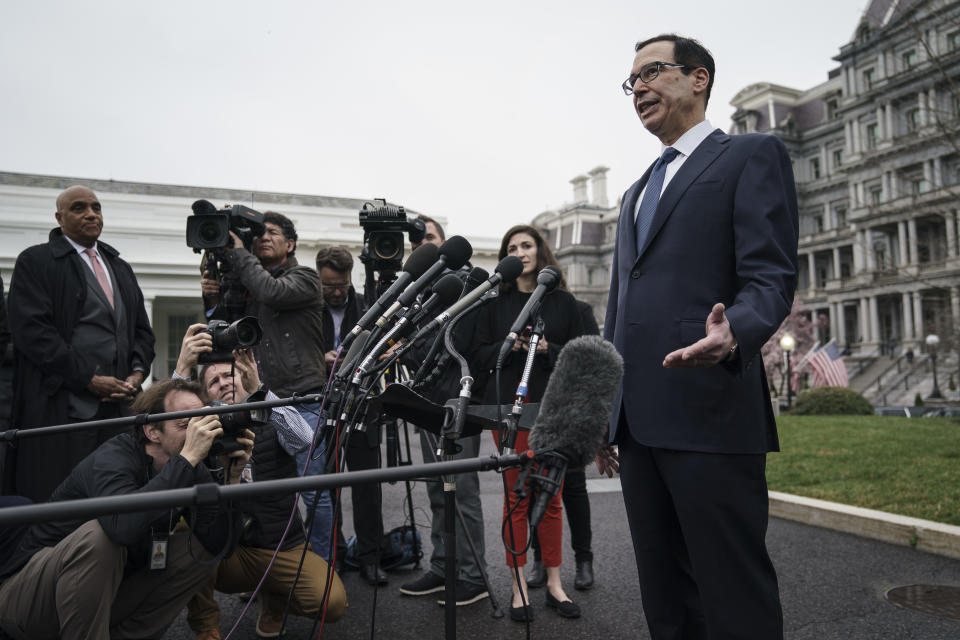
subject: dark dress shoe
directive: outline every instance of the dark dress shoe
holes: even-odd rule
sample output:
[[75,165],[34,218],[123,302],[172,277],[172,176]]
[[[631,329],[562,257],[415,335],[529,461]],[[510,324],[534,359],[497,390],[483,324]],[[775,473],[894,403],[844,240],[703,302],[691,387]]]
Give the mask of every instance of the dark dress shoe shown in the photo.
[[510,607],[510,618],[515,621],[522,622],[533,622],[534,616],[532,606],[529,605],[525,606]]
[[369,584],[373,586],[385,585],[388,584],[388,579],[384,571],[376,564],[369,564],[361,566],[360,571],[361,578]]
[[531,575],[526,579],[527,586],[531,588],[538,588],[542,587],[546,584],[547,578],[545,568],[541,561],[535,560],[531,570]]
[[579,618],[581,615],[581,611],[578,605],[572,601],[560,601],[553,597],[551,593],[547,590],[546,599],[546,607],[555,609],[561,617],[570,618]]
[[574,584],[575,589],[580,590],[588,590],[592,588],[594,584],[594,575],[591,560],[576,561],[576,572]]

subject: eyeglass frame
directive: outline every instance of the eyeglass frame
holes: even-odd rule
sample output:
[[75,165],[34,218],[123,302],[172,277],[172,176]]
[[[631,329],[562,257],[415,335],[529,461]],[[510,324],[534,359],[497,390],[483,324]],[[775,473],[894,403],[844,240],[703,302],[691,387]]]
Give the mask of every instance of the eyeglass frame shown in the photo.
[[[680,63],[675,63],[660,61],[655,61],[642,66],[639,74],[632,74],[622,83],[621,87],[625,94],[629,96],[634,94],[633,88],[637,80],[641,80],[644,84],[648,84],[656,79],[660,74],[662,67],[671,67],[694,70],[696,67]],[[653,76],[643,80],[644,71],[650,69],[654,69],[655,71]]]

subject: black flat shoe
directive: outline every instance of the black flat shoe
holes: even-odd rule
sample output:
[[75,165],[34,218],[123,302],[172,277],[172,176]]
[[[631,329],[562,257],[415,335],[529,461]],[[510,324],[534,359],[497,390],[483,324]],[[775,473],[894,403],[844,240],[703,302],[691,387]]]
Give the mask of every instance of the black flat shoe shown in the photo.
[[547,579],[545,568],[541,561],[535,561],[531,569],[531,574],[526,580],[528,588],[540,588],[546,585]]
[[526,606],[510,607],[510,618],[515,621],[522,622],[533,622],[534,616],[532,606],[528,605]]
[[561,617],[570,618],[579,618],[581,615],[581,611],[578,605],[572,601],[560,601],[553,597],[551,593],[547,590],[546,599],[546,607],[555,609]]
[[592,588],[594,584],[594,575],[592,565],[592,561],[588,560],[576,562],[576,572],[574,584],[575,589],[580,590],[588,590]]
[[379,586],[388,584],[388,579],[386,575],[379,565],[375,564],[371,564],[361,566],[360,573],[362,579],[372,586]]

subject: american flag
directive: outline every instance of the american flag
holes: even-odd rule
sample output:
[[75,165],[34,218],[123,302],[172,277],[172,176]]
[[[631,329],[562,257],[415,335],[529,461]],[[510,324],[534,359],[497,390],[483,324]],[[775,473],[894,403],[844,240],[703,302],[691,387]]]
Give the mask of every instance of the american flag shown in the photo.
[[849,386],[849,381],[845,364],[835,340],[831,340],[828,344],[817,351],[809,361],[809,365],[814,371],[812,386],[816,387],[825,386]]

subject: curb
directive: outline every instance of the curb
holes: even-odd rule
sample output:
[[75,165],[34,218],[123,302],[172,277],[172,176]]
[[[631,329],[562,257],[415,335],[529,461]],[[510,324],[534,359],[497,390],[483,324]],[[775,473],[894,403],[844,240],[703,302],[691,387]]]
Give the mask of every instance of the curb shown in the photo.
[[960,560],[960,526],[956,526],[869,509],[773,491],[769,491],[770,515],[785,519],[903,546],[907,546],[930,553]]

